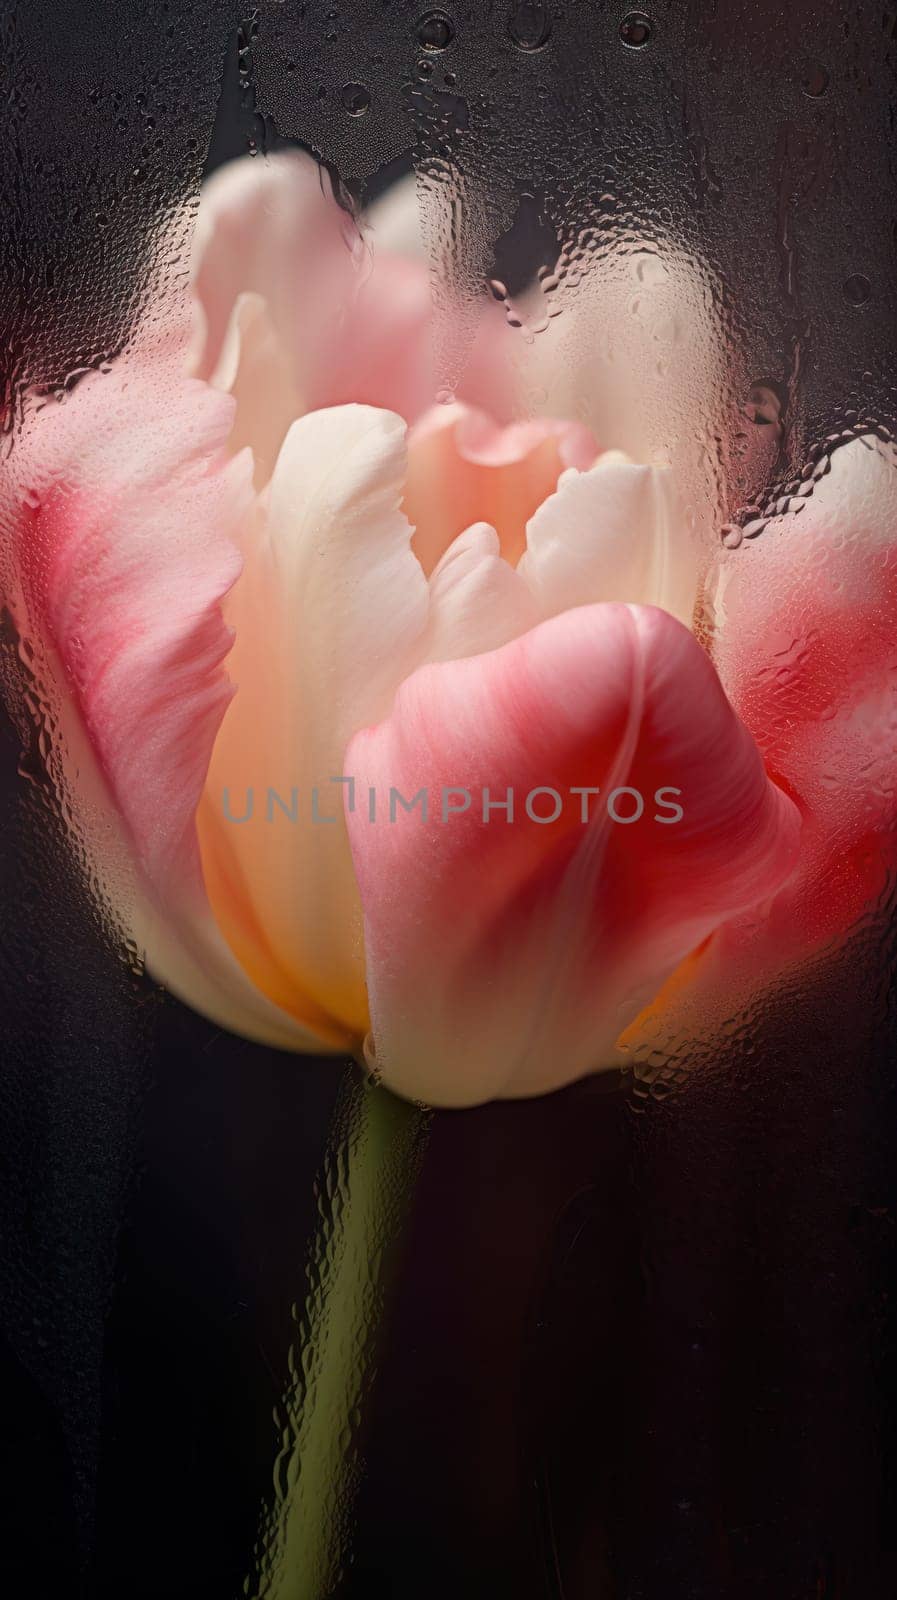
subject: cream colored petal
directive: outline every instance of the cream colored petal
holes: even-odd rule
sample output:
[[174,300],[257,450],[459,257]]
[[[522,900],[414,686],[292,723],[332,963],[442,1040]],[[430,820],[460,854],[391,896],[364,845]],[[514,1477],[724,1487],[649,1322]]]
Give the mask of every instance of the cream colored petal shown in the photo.
[[587,424],[604,449],[623,450],[632,460],[671,467],[682,499],[684,535],[694,541],[698,560],[705,564],[713,555],[719,527],[727,516],[727,486],[718,435],[730,433],[739,398],[732,391],[736,364],[723,314],[725,302],[711,268],[665,233],[636,245],[626,233],[616,241],[610,228],[599,236],[587,229],[577,256],[575,240],[567,240],[567,255],[559,261],[560,281],[550,294],[534,288],[520,308],[525,320],[545,327],[528,343],[518,337],[516,357],[521,386],[536,414],[573,417]]
[[442,558],[430,579],[430,622],[425,649],[427,661],[456,659],[494,649],[523,633],[539,619],[531,593],[518,572],[501,557],[498,534],[488,523],[477,523],[458,536]]
[[547,617],[577,605],[606,600],[656,605],[691,625],[699,575],[694,549],[684,529],[670,471],[632,463],[619,452],[607,452],[586,472],[569,469],[559,480],[557,491],[542,504],[527,525],[527,548],[518,567],[532,593],[541,615]]
[[297,384],[293,362],[279,335],[268,302],[256,292],[241,293],[236,300],[219,357],[209,380],[214,387],[231,394],[236,402],[235,420],[226,445],[233,454],[248,446],[252,453],[255,486],[262,488],[270,478],[289,425],[303,412],[304,397]]
[[387,714],[396,686],[418,660],[427,623],[428,586],[411,548],[411,529],[400,509],[406,461],[404,426],[398,416],[359,405],[314,412],[292,426],[275,469],[267,512],[246,545],[244,575],[229,597],[226,614],[237,635],[229,666],[237,690],[215,745],[199,823],[205,875],[219,921],[242,963],[265,993],[286,1005],[290,990],[311,995],[336,1022],[359,1034],[366,1024],[360,913],[342,814],[343,755],[351,734]]

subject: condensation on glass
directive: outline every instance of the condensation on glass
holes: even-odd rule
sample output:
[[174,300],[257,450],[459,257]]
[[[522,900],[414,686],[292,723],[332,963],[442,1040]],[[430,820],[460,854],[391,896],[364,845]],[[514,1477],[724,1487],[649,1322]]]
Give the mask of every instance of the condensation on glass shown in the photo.
[[[437,313],[435,399],[451,399],[468,362],[482,298],[501,304],[519,380],[520,414],[574,417],[589,423],[601,445],[673,466],[684,489],[690,536],[702,551],[738,551],[810,495],[838,447],[860,436],[889,460],[894,438],[897,262],[893,157],[888,155],[897,49],[897,9],[891,4],[773,4],[771,0],[660,0],[643,10],[599,0],[464,0],[437,6],[357,0],[262,0],[244,20],[219,2],[183,8],[154,0],[144,6],[88,6],[47,23],[37,7],[8,10],[0,35],[5,235],[0,262],[1,469],[16,479],[16,439],[40,407],[62,405],[83,374],[109,366],[139,326],[166,323],[184,296],[191,224],[211,140],[219,154],[255,154],[294,141],[318,154],[339,180],[345,205],[361,214],[368,196],[413,170]],[[643,1097],[668,1092],[719,1048],[687,1014],[640,1064]],[[6,696],[26,738],[36,737],[52,768],[57,708],[33,702],[28,642],[6,630],[4,660]],[[98,1034],[126,1056],[142,1051],[130,1023],[131,991],[120,974],[95,980]],[[732,1023],[733,1056],[746,1071],[765,1020],[761,1010]],[[58,873],[39,827],[25,828],[26,879]],[[878,962],[883,906],[856,935],[864,970]],[[109,1244],[122,1177],[107,1171],[108,1210],[96,1224]],[[99,1382],[94,1368],[74,1383],[79,1405]],[[98,1290],[89,1343],[94,1355],[103,1311]],[[219,107],[225,63],[234,66]],[[869,994],[869,1025],[881,1015]]]

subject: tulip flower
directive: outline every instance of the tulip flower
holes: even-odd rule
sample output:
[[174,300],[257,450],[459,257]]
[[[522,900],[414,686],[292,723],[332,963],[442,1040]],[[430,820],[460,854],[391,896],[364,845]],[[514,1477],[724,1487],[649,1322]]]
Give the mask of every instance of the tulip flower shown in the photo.
[[361,233],[308,156],[288,154],[223,170],[206,186],[194,243],[191,319],[163,307],[119,358],[25,418],[2,499],[3,533],[13,554],[9,598],[50,733],[51,762],[102,895],[161,983],[220,1025],[289,1051],[363,1051],[384,1082],[408,1097],[448,1106],[543,1092],[620,1060],[618,1044],[673,991],[725,994],[732,970],[764,984],[844,933],[880,891],[894,809],[894,472],[882,446],[863,437],[842,445],[756,540],[717,555],[695,532],[694,485],[646,450],[631,372],[621,382],[615,421],[605,365],[595,408],[522,420],[514,341],[501,306],[484,296],[454,396],[438,405],[428,267],[390,247],[394,219]]

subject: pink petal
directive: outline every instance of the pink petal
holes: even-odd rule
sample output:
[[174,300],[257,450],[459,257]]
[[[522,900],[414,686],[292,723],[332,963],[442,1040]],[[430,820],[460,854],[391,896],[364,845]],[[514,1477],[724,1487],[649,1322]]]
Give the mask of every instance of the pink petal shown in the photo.
[[895,863],[893,835],[897,817],[897,478],[891,456],[873,440],[857,440],[837,450],[812,492],[757,537],[723,554],[711,590],[717,627],[714,651],[728,693],[755,737],[771,773],[797,801],[804,817],[801,870],[776,907],[764,938],[763,963],[775,965],[842,937],[882,892]]
[[[347,305],[341,341],[332,348],[326,370],[320,374],[314,401],[319,406],[358,402],[394,411],[412,423],[433,404],[442,382],[433,337],[433,299],[430,271],[424,262],[378,251],[375,234],[370,265],[354,300]],[[494,301],[484,299],[475,313],[473,346],[457,386],[459,399],[488,409],[493,416],[505,420],[513,409],[513,383],[508,365],[510,333]]]
[[[59,731],[54,753],[80,830],[96,853],[91,869],[113,899],[125,926],[147,941],[150,969],[207,1013],[254,1036],[306,1048],[315,1039],[253,990],[221,940],[208,907],[193,822],[214,741],[232,691],[221,665],[232,643],[220,607],[241,566],[234,535],[250,504],[248,459],[223,456],[233,405],[204,384],[180,377],[182,350],[176,342],[170,354],[127,354],[108,373],[88,375],[61,404],[49,403],[30,417],[17,444],[3,496],[2,519],[14,551],[17,592],[10,597],[19,627],[34,652],[34,671]],[[134,869],[135,882],[124,883],[122,860]]]
[[234,532],[249,506],[246,457],[226,463],[222,454],[232,412],[231,404],[197,381],[167,381],[124,362],[109,374],[88,376],[63,407],[49,406],[37,416],[24,446],[19,557],[28,608],[53,646],[117,806],[127,822],[142,869],[163,894],[173,882],[198,875],[192,819],[202,788],[210,751],[231,692],[221,665],[232,643],[219,606],[241,568]]
[[[434,1103],[458,1105],[549,1090],[603,1065],[616,1038],[684,957],[725,920],[770,896],[790,871],[798,849],[796,808],[766,778],[757,749],[727,702],[709,660],[686,629],[660,611],[619,606],[589,606],[566,612],[488,655],[424,667],[402,686],[389,719],[350,742],[345,769],[356,777],[358,804],[346,817],[364,911],[367,972],[376,1065],[391,1088]],[[628,785],[644,796],[645,813],[632,825],[610,822],[605,808],[608,792]],[[555,823],[531,821],[524,808],[529,791],[547,786],[560,792],[563,813]],[[666,786],[680,788],[684,819],[672,824],[655,821],[655,791]],[[470,809],[441,821],[441,787],[463,786],[473,795]],[[482,787],[494,798],[515,790],[517,812],[511,823],[500,812],[483,822]],[[430,798],[430,817],[388,805],[392,786],[408,801],[424,788]],[[585,826],[571,786],[601,787]],[[372,823],[365,797],[372,788],[378,795],[377,819]],[[620,811],[637,802],[623,795]]]

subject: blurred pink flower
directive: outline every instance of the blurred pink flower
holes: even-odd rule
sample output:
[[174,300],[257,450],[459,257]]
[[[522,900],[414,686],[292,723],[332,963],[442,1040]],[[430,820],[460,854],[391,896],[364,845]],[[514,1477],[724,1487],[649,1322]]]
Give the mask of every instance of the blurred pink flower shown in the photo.
[[[162,983],[223,1026],[289,1050],[362,1049],[400,1093],[445,1105],[544,1091],[620,1059],[614,1045],[671,982],[725,984],[740,961],[766,976],[842,931],[880,887],[881,839],[894,817],[894,469],[861,441],[839,451],[800,515],[785,514],[753,545],[708,562],[687,530],[673,471],[599,446],[584,420],[520,420],[510,334],[499,306],[486,298],[454,403],[436,406],[427,266],[387,248],[399,216],[376,212],[362,235],[310,158],[290,153],[222,170],[206,188],[194,244],[194,323],[145,340],[26,420],[2,500],[3,526],[17,557],[11,602],[55,731],[50,754],[104,898]],[[538,817],[527,796],[601,792],[587,817],[567,803],[554,821]],[[646,803],[635,821],[613,821],[604,798],[617,789]],[[447,819],[404,802],[460,789]],[[482,792],[517,795],[517,812],[483,816]],[[653,797],[676,789],[682,814],[672,825]],[[717,666],[690,629],[697,616]]]

